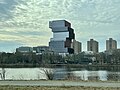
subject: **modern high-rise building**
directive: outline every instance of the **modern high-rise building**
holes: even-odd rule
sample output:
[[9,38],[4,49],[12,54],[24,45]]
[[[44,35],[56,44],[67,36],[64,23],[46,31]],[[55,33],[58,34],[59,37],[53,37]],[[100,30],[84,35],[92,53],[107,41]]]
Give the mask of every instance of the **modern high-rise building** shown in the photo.
[[53,33],[53,38],[51,38],[49,43],[50,49],[51,47],[53,51],[57,53],[61,54],[65,53],[63,54],[70,54],[74,53],[74,49],[72,47],[72,40],[75,39],[74,29],[71,28],[71,23],[67,22],[69,21],[63,20],[57,20],[53,21],[50,21],[49,24],[49,28],[51,28]]
[[117,41],[112,39],[113,38],[109,38],[109,40],[106,40],[106,50],[118,49],[117,48]]
[[99,47],[98,42],[92,39],[89,40],[91,41],[87,41],[87,50],[89,51],[93,51],[94,53],[98,53],[99,51]]

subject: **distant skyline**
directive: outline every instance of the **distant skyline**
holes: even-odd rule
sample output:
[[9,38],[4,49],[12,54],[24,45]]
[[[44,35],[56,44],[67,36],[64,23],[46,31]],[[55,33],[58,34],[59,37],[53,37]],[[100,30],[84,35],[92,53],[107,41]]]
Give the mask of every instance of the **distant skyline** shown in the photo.
[[120,11],[119,13],[120,7],[120,0],[0,0],[0,53],[1,51],[12,52],[16,50],[14,49],[20,46],[34,46],[47,45],[48,47],[48,42],[49,42],[52,35],[51,29],[49,29],[49,21],[56,20],[67,20],[71,22],[72,26],[75,30],[76,35],[76,39],[82,43],[82,50],[86,51],[87,49],[87,41],[88,41],[93,38],[95,40],[99,42],[99,51],[104,51],[106,46],[106,41],[110,38],[112,38],[118,42],[118,48],[120,48]]

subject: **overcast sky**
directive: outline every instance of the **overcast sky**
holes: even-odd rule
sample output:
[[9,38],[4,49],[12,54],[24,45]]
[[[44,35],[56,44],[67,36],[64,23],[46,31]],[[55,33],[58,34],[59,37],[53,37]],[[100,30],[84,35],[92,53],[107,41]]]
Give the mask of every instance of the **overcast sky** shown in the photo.
[[86,43],[91,37],[99,42],[100,49],[99,47],[100,52],[105,50],[105,43],[106,39],[112,38],[118,41],[118,49],[120,46],[120,0],[0,0],[0,51],[8,51],[12,52],[15,51],[15,48],[21,46],[34,46],[47,45],[48,47],[48,43],[51,37],[52,37],[52,33],[49,27],[48,22],[54,20],[63,19],[67,20],[72,23],[72,26],[75,30],[76,35],[76,39],[81,42],[82,42],[83,46],[83,50],[86,51]]

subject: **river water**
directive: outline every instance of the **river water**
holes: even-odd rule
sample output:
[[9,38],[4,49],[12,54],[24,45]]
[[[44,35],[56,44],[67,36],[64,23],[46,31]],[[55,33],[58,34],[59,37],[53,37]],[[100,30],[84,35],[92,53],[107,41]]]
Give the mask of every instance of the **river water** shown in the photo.
[[[48,79],[46,73],[46,72],[49,73],[53,73],[53,79],[58,80],[68,79],[79,80],[98,80],[105,81],[109,80],[116,81],[120,81],[120,71],[116,72],[103,70],[96,71],[80,70],[71,70],[71,71],[64,68],[53,68],[55,69],[47,68],[3,68],[5,69],[0,68],[0,80],[4,80],[2,79],[9,80],[42,80],[40,79],[44,80],[43,79],[47,80]],[[4,73],[4,78],[3,76]]]

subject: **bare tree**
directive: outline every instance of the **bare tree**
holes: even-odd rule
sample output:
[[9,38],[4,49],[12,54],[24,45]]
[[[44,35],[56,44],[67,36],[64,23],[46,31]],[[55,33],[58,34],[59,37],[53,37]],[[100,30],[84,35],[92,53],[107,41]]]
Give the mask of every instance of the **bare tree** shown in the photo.
[[2,74],[0,72],[1,80],[2,78]]
[[40,73],[45,74],[48,80],[53,80],[54,74],[54,70],[53,69],[45,68],[40,68]]
[[2,68],[2,72],[0,74],[2,80],[5,80],[5,70],[6,69]]
[[2,75],[3,73],[2,77],[3,75],[3,80],[5,80],[5,70],[6,69],[2,68]]

